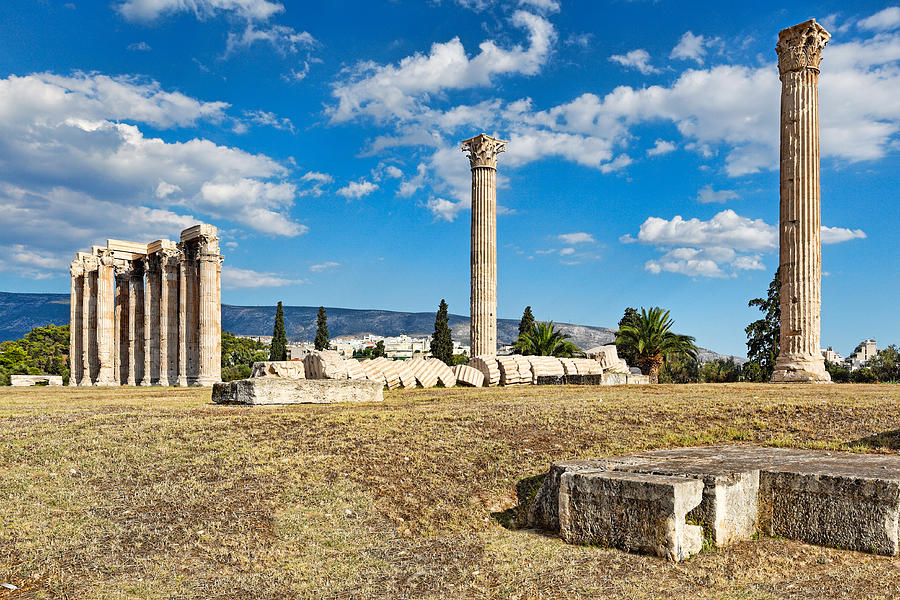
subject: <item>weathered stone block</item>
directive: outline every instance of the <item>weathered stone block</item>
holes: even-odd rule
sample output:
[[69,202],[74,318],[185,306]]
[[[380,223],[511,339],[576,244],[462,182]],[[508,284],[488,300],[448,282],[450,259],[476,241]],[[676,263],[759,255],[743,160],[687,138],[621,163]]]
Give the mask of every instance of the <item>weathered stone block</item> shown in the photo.
[[603,383],[602,374],[580,374],[576,375],[567,375],[565,379],[566,384],[575,385],[602,385]]
[[702,547],[702,527],[685,523],[686,514],[701,503],[703,483],[699,480],[680,477],[604,470],[589,470],[563,473],[560,479],[559,496],[559,521],[561,538],[570,543],[593,543],[604,544],[625,550],[652,554],[675,561],[681,561],[699,552]]
[[566,382],[566,376],[562,375],[538,375],[536,378],[536,385],[564,385]]
[[611,372],[604,372],[602,376],[604,386],[605,385],[622,385],[627,384],[627,375],[623,373]]
[[646,385],[650,384],[650,379],[649,375],[637,374],[626,374],[626,384],[635,384]]
[[774,470],[760,474],[760,508],[762,529],[768,533],[819,545],[896,556],[900,549],[900,480],[879,478],[858,474],[824,474],[820,472],[791,472],[787,470]]
[[241,404],[258,405],[320,403],[383,401],[383,386],[380,382],[365,380],[349,380],[264,378],[254,378],[213,384],[212,401],[219,404]]
[[51,386],[62,386],[63,383],[62,376],[46,375],[11,375],[10,378],[11,382],[11,386],[19,387],[44,385]]
[[276,377],[292,379],[305,379],[305,369],[303,361],[263,361],[253,363],[250,378],[269,377]]

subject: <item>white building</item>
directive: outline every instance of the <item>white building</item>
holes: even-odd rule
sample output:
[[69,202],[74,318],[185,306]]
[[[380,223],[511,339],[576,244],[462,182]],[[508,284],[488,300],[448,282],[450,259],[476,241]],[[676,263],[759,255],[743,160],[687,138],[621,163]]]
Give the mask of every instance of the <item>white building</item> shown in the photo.
[[850,354],[846,360],[852,371],[862,367],[877,354],[877,348],[875,339],[867,339],[859,343],[854,351]]
[[830,346],[826,349],[822,349],[822,354],[824,358],[827,362],[836,363],[840,363],[844,362],[844,358],[840,354],[836,352]]

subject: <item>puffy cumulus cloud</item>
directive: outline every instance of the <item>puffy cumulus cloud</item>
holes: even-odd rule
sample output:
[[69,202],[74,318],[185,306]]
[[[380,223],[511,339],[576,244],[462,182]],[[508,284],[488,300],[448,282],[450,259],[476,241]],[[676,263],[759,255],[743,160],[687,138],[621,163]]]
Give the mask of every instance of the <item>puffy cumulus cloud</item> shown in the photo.
[[678,43],[671,52],[670,58],[685,60],[692,60],[702,64],[706,55],[708,47],[719,43],[719,38],[709,38],[702,35],[694,35],[690,30],[683,34]]
[[117,10],[128,21],[152,21],[160,17],[183,12],[193,13],[200,20],[214,16],[218,13],[230,13],[247,20],[267,20],[272,16],[283,11],[284,7],[281,3],[268,0],[125,0],[117,4]]
[[645,75],[661,72],[658,68],[653,67],[650,63],[650,55],[645,49],[637,49],[628,52],[624,55],[613,55],[608,59],[627,68],[632,68],[637,70]]
[[225,118],[226,103],[205,102],[161,89],[156,82],[94,74],[78,74],[68,77],[46,74],[0,79],[0,190],[0,207],[17,226],[2,229],[0,245],[28,244],[37,248],[69,253],[106,237],[149,239],[168,237],[199,220],[214,219],[238,222],[244,228],[277,235],[298,235],[306,230],[289,217],[295,189],[288,181],[289,169],[269,157],[195,138],[173,143],[143,134],[144,124],[160,129],[188,127],[202,121],[217,123]]
[[659,156],[673,152],[676,148],[675,143],[657,138],[653,147],[649,148],[646,152],[647,156]]
[[885,31],[900,28],[900,7],[896,6],[892,6],[884,9],[858,22],[858,27],[868,30]]
[[385,175],[390,178],[394,178],[398,179],[403,177],[403,173],[401,169],[393,165],[387,165],[384,170]]
[[422,101],[431,94],[446,90],[462,89],[489,85],[495,76],[513,73],[532,75],[545,63],[557,34],[553,25],[543,17],[521,10],[512,15],[512,24],[528,31],[529,47],[516,46],[510,49],[501,48],[493,40],[486,40],[479,45],[479,53],[470,59],[458,37],[447,42],[433,44],[428,54],[418,53],[403,59],[396,65],[378,65],[372,62],[360,63],[349,71],[347,79],[336,83],[332,92],[337,104],[327,109],[332,122],[342,122],[361,116],[367,116],[381,122],[392,118],[407,119],[413,117]]
[[[657,247],[663,254],[658,258],[647,261],[644,269],[655,274],[666,272],[682,274],[694,277],[733,277],[740,271],[765,269],[762,259],[763,254],[774,252],[778,246],[778,235],[777,226],[771,225],[760,219],[752,219],[741,216],[729,209],[722,211],[706,221],[695,218],[685,220],[680,215],[668,220],[650,216],[641,226],[637,238],[627,235],[619,239],[624,243],[639,242]],[[822,243],[835,243],[865,237],[865,233],[859,230],[822,226]]]
[[591,234],[584,232],[572,232],[574,233],[561,234],[557,236],[559,240],[568,245],[571,245],[583,243],[595,243],[595,239]]
[[298,285],[306,282],[301,279],[291,279],[282,274],[267,272],[260,272],[249,269],[244,269],[225,265],[222,269],[222,284],[224,289],[240,289],[274,287],[283,287],[293,285]]
[[722,203],[739,198],[739,196],[734,190],[713,190],[712,185],[708,185],[698,191],[697,201],[701,203]]
[[821,231],[821,243],[828,244],[839,243],[856,239],[864,239],[868,236],[860,229],[851,230],[846,228],[822,226]]
[[310,271],[317,272],[321,272],[326,270],[335,268],[340,266],[339,262],[330,261],[326,261],[326,262],[309,266]]
[[356,182],[350,182],[345,186],[337,190],[337,193],[342,196],[349,199],[358,199],[371,193],[378,189],[378,184],[368,181],[364,179]]

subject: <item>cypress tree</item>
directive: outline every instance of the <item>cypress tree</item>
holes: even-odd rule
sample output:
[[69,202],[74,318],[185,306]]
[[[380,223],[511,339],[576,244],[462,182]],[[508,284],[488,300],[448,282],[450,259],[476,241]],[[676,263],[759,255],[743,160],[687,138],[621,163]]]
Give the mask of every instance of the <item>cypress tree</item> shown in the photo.
[[283,361],[287,360],[287,342],[284,321],[284,316],[282,303],[280,300],[277,304],[275,320],[272,340],[270,348],[269,357],[269,361]]
[[535,320],[530,306],[526,306],[519,324],[518,331],[520,337],[524,334],[533,330],[535,325]]
[[327,325],[327,318],[325,308],[320,306],[318,310],[317,321],[317,330],[315,338],[315,349],[320,351],[328,349],[329,343],[329,335]]
[[452,366],[453,349],[452,335],[448,320],[448,306],[443,298],[440,302],[435,321],[435,327],[431,342],[430,348],[432,356],[441,360],[449,366]]

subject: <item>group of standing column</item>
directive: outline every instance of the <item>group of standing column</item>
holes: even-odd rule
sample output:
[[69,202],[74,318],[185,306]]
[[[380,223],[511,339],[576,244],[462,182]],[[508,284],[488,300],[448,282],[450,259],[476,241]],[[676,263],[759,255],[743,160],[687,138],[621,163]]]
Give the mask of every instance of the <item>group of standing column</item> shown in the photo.
[[210,385],[221,379],[221,257],[215,226],[201,224],[182,231],[179,243],[161,239],[147,244],[109,240],[106,247],[93,247],[91,253],[78,253],[71,265],[70,385]]

